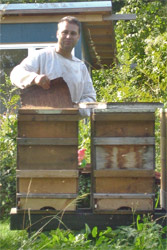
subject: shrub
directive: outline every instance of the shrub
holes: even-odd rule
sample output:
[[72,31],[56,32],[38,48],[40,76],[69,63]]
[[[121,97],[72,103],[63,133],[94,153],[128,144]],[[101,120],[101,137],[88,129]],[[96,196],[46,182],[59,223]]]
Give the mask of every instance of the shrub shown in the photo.
[[1,85],[0,92],[2,97],[0,97],[6,111],[2,114],[0,114],[0,174],[0,182],[2,186],[0,194],[0,198],[1,204],[0,203],[1,211],[0,217],[4,217],[8,214],[11,207],[15,206],[16,184],[16,146],[17,124],[17,118],[15,112],[18,106],[19,97],[16,92],[16,88],[12,87],[8,77],[6,77],[6,83]]

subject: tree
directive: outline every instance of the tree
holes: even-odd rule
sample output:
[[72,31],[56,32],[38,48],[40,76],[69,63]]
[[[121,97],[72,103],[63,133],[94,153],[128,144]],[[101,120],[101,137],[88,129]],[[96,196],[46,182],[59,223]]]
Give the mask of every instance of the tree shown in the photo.
[[136,13],[136,20],[132,20],[127,22],[123,21],[117,21],[115,29],[117,45],[118,53],[119,58],[128,53],[133,62],[136,62],[136,58],[140,58],[143,59],[145,55],[145,49],[144,49],[147,44],[147,38],[151,35],[155,37],[165,32],[166,31],[167,23],[165,8],[167,8],[167,4],[165,4],[160,1],[156,1],[134,0],[126,0],[126,5],[122,8],[120,12],[121,14],[126,13]]
[[102,68],[99,72],[95,71],[93,73],[93,77],[99,102],[100,101],[159,101],[166,102],[167,68],[166,70],[167,58],[166,38],[167,24],[166,13],[167,3],[163,1],[159,1],[131,0],[126,0],[126,5],[121,9],[120,13],[136,13],[137,17],[136,20],[127,21],[118,21],[115,25],[115,29],[117,48],[117,56],[119,64],[110,69],[105,70]]

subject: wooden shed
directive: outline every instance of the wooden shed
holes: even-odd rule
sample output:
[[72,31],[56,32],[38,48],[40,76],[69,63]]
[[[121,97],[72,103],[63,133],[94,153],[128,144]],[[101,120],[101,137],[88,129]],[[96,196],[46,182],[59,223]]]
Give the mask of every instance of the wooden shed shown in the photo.
[[112,14],[112,1],[93,1],[93,2],[47,3],[40,4],[36,3],[32,4],[0,4],[1,24],[1,29],[0,48],[4,50],[13,49],[23,49],[30,48],[28,49],[43,47],[56,42],[56,36],[57,22],[63,17],[69,15],[75,16],[80,20],[82,25],[81,32],[81,38],[75,50],[75,55],[84,61],[93,68],[98,68],[97,55],[99,56],[102,64],[111,65],[115,57],[115,41],[113,21],[114,17]]

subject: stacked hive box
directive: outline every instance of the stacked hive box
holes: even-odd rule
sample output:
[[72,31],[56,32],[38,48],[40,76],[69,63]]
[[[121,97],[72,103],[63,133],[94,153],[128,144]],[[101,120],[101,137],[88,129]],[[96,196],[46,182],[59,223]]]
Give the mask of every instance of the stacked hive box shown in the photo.
[[154,108],[151,108],[150,105],[134,104],[108,104],[107,109],[94,109],[92,116],[92,151],[93,179],[92,200],[95,213],[96,212],[108,212],[121,210],[146,211],[152,211],[154,206],[154,180],[155,154],[154,123],[155,119]]
[[74,200],[77,196],[78,190],[78,172],[77,168],[78,164],[77,156],[78,146],[78,120],[79,118],[77,109],[20,109],[18,116],[18,134],[17,143],[18,147],[17,168],[17,208],[21,210],[26,209],[38,210],[43,209],[67,210],[72,211],[76,209],[76,206]]

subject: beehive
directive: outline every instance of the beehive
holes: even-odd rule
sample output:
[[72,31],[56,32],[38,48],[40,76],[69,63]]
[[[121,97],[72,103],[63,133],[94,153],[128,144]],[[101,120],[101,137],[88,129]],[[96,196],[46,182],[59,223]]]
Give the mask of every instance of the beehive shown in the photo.
[[34,108],[28,109],[20,108],[18,114],[17,162],[17,208],[21,210],[28,209],[39,210],[44,209],[67,210],[72,211],[76,209],[76,205],[74,201],[78,194],[78,160],[77,156],[78,146],[78,119],[79,121],[78,109],[71,108],[67,109],[38,109]]
[[154,179],[155,157],[155,137],[154,133],[155,113],[155,108],[150,105],[142,104],[114,103],[116,104],[108,104],[106,109],[94,109],[91,120],[92,132],[92,152],[93,178],[92,199],[94,212],[108,212],[118,210],[149,211],[152,211],[154,207]]

